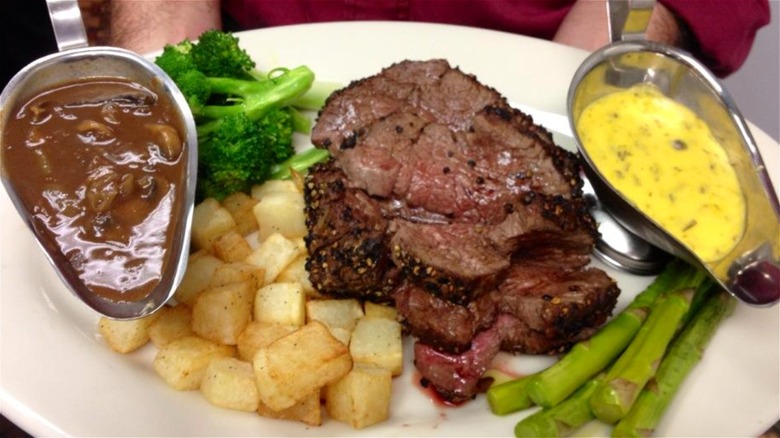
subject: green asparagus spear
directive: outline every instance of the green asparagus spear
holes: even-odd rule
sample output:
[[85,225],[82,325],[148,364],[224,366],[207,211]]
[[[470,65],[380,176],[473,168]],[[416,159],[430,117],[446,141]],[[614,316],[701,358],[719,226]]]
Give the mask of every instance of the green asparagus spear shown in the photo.
[[733,311],[736,301],[721,289],[710,296],[672,345],[660,365],[656,375],[644,388],[629,412],[614,428],[612,435],[618,437],[642,437],[652,435],[663,414],[685,378],[700,360],[706,347],[721,321]]
[[515,437],[552,437],[567,436],[594,418],[589,406],[588,401],[594,389],[600,384],[602,375],[587,382],[567,399],[553,407],[543,409],[527,417],[519,422],[514,429]]
[[496,415],[504,415],[531,407],[533,403],[529,397],[526,389],[528,382],[534,375],[528,375],[499,384],[490,387],[486,394],[487,399],[492,412]]
[[706,273],[702,272],[696,278],[701,279],[697,289],[691,288],[680,289],[663,294],[652,308],[647,319],[627,349],[623,352],[609,371],[604,381],[594,392],[590,400],[590,406],[595,416],[603,422],[613,424],[622,419],[631,407],[648,380],[653,377],[668,346],[689,310],[694,295],[706,294],[711,287]]
[[661,293],[670,289],[677,289],[691,285],[693,280],[698,279],[698,271],[680,260],[673,260],[655,280],[643,292],[636,296],[633,302],[623,311],[588,340],[578,343],[557,363],[538,374],[528,384],[527,391],[532,401],[538,405],[545,407],[552,407],[564,400],[579,387],[601,371],[621,353],[636,335],[645,319],[652,304]]

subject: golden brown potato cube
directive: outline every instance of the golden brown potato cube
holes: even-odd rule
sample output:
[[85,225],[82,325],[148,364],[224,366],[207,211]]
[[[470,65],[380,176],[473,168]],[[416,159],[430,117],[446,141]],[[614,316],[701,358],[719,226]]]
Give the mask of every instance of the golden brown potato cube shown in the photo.
[[306,307],[307,321],[316,320],[321,322],[327,326],[332,335],[347,345],[349,344],[349,339],[358,319],[363,316],[363,310],[359,301],[355,299],[324,299],[320,300],[307,300]]
[[233,262],[223,264],[216,268],[211,278],[210,286],[213,287],[239,282],[249,281],[252,289],[256,290],[263,285],[264,279],[264,270],[260,267],[244,262]]
[[321,296],[314,288],[310,280],[309,274],[305,267],[307,256],[305,252],[294,260],[276,277],[275,282],[296,282],[301,284],[305,294],[310,298],[319,298]]
[[288,238],[303,238],[307,233],[305,222],[305,202],[302,194],[295,192],[273,192],[265,194],[253,208],[254,213],[258,223],[258,231],[262,240],[277,232]]
[[313,426],[320,426],[322,423],[322,419],[320,397],[319,391],[316,391],[305,397],[292,406],[288,408],[277,411],[270,408],[262,402],[259,403],[257,412],[262,416],[270,418],[297,421]]
[[330,330],[332,336],[344,344],[348,346],[350,342],[352,331],[341,327],[329,327],[329,332]]
[[360,303],[357,299],[321,299],[317,300],[310,300],[306,302],[307,319],[320,321],[329,327],[341,327],[351,330],[355,327],[357,320],[363,316],[363,310]]
[[352,367],[352,360],[345,345],[333,337],[325,326],[317,321],[313,321],[296,331],[275,341],[267,347],[258,350],[252,361],[261,401],[271,409],[277,411],[291,407],[325,385],[346,375]]
[[194,332],[203,338],[228,345],[235,345],[240,334],[251,320],[254,292],[249,282],[245,281],[210,288],[202,292],[195,301],[192,312],[192,327]]
[[258,223],[253,211],[254,205],[259,201],[243,192],[236,192],[226,197],[222,202],[223,207],[230,212],[236,222],[237,230],[240,234],[245,235],[249,234],[258,230]]
[[399,376],[403,370],[403,350],[401,328],[400,322],[384,318],[363,317],[357,323],[352,333],[349,347],[351,355],[355,362],[370,363],[382,366],[390,370],[393,376]]
[[198,294],[209,287],[216,269],[225,263],[204,250],[194,253],[188,260],[188,265],[184,275],[175,293],[174,297],[177,302],[192,306]]
[[374,364],[354,363],[352,370],[344,377],[328,385],[325,394],[325,404],[328,414],[336,420],[347,424],[356,429],[361,429],[385,421],[389,416],[389,409],[392,390],[392,379],[391,372],[385,368]]
[[117,352],[125,354],[136,350],[146,344],[149,340],[149,336],[148,329],[151,323],[159,316],[157,312],[153,314],[139,319],[131,320],[115,320],[104,317],[101,317],[98,324],[99,332],[111,349]]
[[206,370],[200,389],[205,398],[215,406],[231,409],[251,412],[257,410],[259,402],[259,396],[251,363],[230,357],[217,357],[210,362]]
[[194,390],[199,388],[211,360],[218,357],[234,357],[234,347],[223,345],[195,336],[188,336],[174,341],[165,346],[158,351],[153,362],[153,367],[156,373],[171,387],[178,390]]
[[397,311],[394,307],[387,305],[379,304],[366,301],[364,304],[364,308],[365,316],[370,317],[387,318],[385,319],[397,320]]
[[262,184],[253,186],[251,190],[251,197],[258,201],[263,199],[268,193],[301,193],[295,183],[291,180],[268,180]]
[[179,304],[175,306],[165,306],[158,311],[159,315],[150,325],[148,329],[149,336],[151,341],[156,347],[160,348],[177,339],[194,334],[191,326],[192,318],[192,311],[190,307],[184,304]]
[[299,327],[304,326],[306,313],[305,307],[306,299],[301,287],[298,283],[273,283],[259,289],[255,295],[253,316],[254,320],[269,323],[275,323]]
[[276,340],[293,332],[299,329],[299,326],[263,322],[261,321],[251,321],[239,336],[237,344],[238,356],[241,360],[251,361],[258,349],[266,347]]
[[221,236],[214,242],[213,249],[215,256],[226,262],[236,262],[243,261],[251,254],[252,249],[244,236],[237,231],[229,231],[229,232]]
[[224,208],[218,201],[212,198],[207,198],[194,208],[191,228],[192,242],[195,249],[202,249],[211,250],[215,241],[220,237],[228,232],[238,230],[235,221],[229,211]]
[[302,239],[296,239],[292,240],[285,238],[282,234],[275,233],[264,240],[259,247],[255,250],[246,258],[245,262],[258,266],[264,269],[265,275],[264,280],[264,284],[269,284],[275,281],[278,275],[295,259],[305,253],[306,249],[305,244]]

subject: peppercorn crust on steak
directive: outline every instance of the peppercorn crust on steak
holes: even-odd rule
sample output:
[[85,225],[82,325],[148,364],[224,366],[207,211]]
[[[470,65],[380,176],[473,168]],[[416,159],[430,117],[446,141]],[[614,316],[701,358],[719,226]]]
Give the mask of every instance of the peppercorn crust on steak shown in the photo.
[[332,95],[320,113],[311,138],[316,147],[329,149],[333,159],[312,169],[306,180],[308,269],[313,284],[322,294],[394,303],[407,330],[416,337],[415,364],[425,380],[450,401],[467,400],[481,390],[480,379],[499,350],[532,354],[556,353],[589,336],[611,315],[619,293],[616,283],[601,270],[586,267],[598,231],[583,199],[576,157],[553,143],[549,133],[532,122],[531,117],[510,107],[504,97],[443,60],[398,62],[373,76],[355,82]]

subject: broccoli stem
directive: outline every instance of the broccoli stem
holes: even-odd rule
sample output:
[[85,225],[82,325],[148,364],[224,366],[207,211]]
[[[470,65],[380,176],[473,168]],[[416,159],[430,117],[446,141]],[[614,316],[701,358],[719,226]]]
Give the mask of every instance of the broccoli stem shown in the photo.
[[310,89],[301,96],[291,101],[290,105],[303,110],[319,111],[323,107],[328,97],[335,91],[343,87],[342,83],[317,81],[313,83]]
[[290,106],[287,108],[292,116],[293,127],[294,131],[304,134],[310,134],[312,126],[312,122],[310,118],[300,113],[295,107]]
[[311,148],[293,156],[281,163],[272,166],[271,173],[269,179],[287,179],[291,177],[293,171],[299,173],[304,171],[316,163],[326,160],[330,155],[326,149]]
[[568,436],[588,422],[595,419],[588,404],[588,400],[601,381],[600,376],[587,382],[568,398],[553,407],[543,409],[521,420],[515,427],[514,432],[516,437],[551,437]]
[[490,387],[486,393],[487,399],[492,412],[496,415],[504,415],[531,407],[533,403],[527,392],[527,384],[534,375],[530,375],[515,379],[496,385]]
[[654,431],[668,406],[686,377],[702,358],[704,350],[721,322],[733,311],[736,301],[723,290],[718,290],[708,298],[674,342],[658,368],[656,376],[645,387],[627,414],[613,429],[612,436],[639,437],[650,436]]
[[204,105],[199,114],[204,117],[217,120],[205,123],[199,127],[199,135],[211,132],[215,129],[211,124],[218,124],[221,118],[243,112],[252,120],[258,120],[268,112],[274,109],[289,105],[291,101],[303,95],[312,85],[314,81],[314,74],[307,66],[300,66],[270,80],[265,82],[227,78],[211,78],[207,79],[213,93],[238,96],[242,98],[242,102],[230,105]]
[[694,279],[698,278],[698,271],[679,260],[673,260],[655,280],[642,292],[620,313],[588,340],[578,343],[556,363],[531,379],[526,390],[535,404],[548,408],[556,405],[565,399],[588,380],[601,371],[617,357],[632,340],[645,320],[652,304],[663,291],[685,287],[689,287]]
[[624,417],[635,401],[645,384],[653,377],[669,344],[689,311],[694,294],[706,294],[710,287],[707,274],[701,271],[697,277],[699,284],[664,293],[653,307],[647,319],[625,352],[620,356],[607,374],[603,383],[596,388],[590,400],[590,407],[596,417],[603,422],[613,424]]
[[[245,99],[267,91],[273,88],[273,82],[269,81],[262,81],[224,77],[207,77],[206,80],[211,90],[212,94],[217,94],[229,96],[239,96]],[[218,108],[220,106],[212,105]]]

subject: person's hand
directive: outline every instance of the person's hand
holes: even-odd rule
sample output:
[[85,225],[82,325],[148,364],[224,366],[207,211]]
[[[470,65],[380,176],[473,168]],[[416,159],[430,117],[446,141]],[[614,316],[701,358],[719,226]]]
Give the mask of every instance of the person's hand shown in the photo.
[[160,49],[166,44],[175,44],[186,38],[192,40],[208,29],[221,29],[220,0],[111,0],[111,33],[109,44],[142,53],[146,53]]

